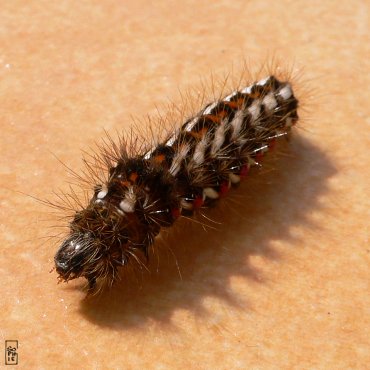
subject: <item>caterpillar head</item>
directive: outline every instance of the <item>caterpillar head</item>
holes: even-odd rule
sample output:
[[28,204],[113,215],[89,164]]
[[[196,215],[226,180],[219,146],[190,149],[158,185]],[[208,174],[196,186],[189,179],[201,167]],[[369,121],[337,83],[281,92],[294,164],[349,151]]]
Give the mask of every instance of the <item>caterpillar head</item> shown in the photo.
[[59,279],[65,281],[71,280],[86,275],[97,255],[97,248],[94,247],[94,240],[89,233],[73,233],[66,239],[62,243],[54,257],[55,266],[56,270],[59,275]]
[[102,268],[101,264],[102,260],[100,257],[99,246],[96,239],[89,233],[76,232],[71,234],[68,238],[64,240],[54,258],[56,270],[59,275],[59,281],[68,281],[80,277],[84,277],[88,279],[90,288],[94,288],[96,280],[96,278],[99,274],[98,270]]

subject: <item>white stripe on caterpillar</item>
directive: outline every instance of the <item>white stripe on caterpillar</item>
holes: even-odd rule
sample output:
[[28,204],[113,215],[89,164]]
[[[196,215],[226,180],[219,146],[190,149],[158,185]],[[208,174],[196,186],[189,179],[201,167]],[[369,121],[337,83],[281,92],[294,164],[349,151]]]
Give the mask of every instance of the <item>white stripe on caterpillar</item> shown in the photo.
[[126,213],[132,213],[135,211],[136,197],[133,187],[131,186],[125,194],[125,196],[123,200],[119,203],[120,208]]
[[190,149],[190,146],[187,144],[183,144],[182,146],[181,144],[178,150],[178,151],[173,159],[169,172],[172,176],[176,176],[179,171],[181,167],[181,165],[184,159],[188,153]]

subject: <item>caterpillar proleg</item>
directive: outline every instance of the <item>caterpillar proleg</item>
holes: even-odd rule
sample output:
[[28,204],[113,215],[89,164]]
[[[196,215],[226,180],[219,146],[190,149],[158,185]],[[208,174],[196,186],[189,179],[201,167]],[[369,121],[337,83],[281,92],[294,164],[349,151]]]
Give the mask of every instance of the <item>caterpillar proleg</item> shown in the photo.
[[284,137],[298,120],[298,103],[290,83],[270,75],[265,78],[231,92],[199,108],[199,112],[185,119],[181,126],[168,133],[164,139],[150,147],[141,146],[131,150],[135,143],[135,138],[127,139],[121,138],[118,144],[110,141],[111,148],[102,150],[101,161],[106,169],[106,178],[94,184],[94,193],[88,202],[75,211],[69,226],[69,234],[60,246],[55,256],[55,267],[61,281],[67,281],[81,277],[87,278],[90,292],[95,290],[98,281],[103,280],[112,284],[117,278],[119,270],[140,254],[148,258],[149,251],[161,229],[170,227],[181,216],[191,216],[202,208],[213,205],[248,174],[250,168],[259,164],[260,159],[272,146],[274,142]]

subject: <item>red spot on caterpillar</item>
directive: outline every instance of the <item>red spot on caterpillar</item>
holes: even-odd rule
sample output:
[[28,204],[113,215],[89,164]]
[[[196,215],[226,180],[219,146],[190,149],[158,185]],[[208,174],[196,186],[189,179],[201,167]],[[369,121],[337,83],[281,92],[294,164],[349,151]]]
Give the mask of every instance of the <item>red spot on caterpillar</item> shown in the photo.
[[249,166],[247,165],[243,165],[241,168],[240,173],[239,175],[243,178],[245,178],[247,175],[249,171]]
[[219,192],[220,196],[224,196],[229,192],[230,186],[229,182],[227,181],[223,181],[225,182],[222,182],[220,186],[220,190]]
[[199,196],[195,198],[193,202],[194,209],[200,209],[204,203],[203,197]]
[[275,149],[276,145],[276,139],[274,138],[270,140],[268,144],[268,145],[271,150]]
[[260,152],[256,153],[255,158],[257,162],[261,161],[264,155],[262,151],[258,151]]
[[171,214],[174,220],[175,220],[180,217],[181,213],[179,208],[175,208],[171,209]]

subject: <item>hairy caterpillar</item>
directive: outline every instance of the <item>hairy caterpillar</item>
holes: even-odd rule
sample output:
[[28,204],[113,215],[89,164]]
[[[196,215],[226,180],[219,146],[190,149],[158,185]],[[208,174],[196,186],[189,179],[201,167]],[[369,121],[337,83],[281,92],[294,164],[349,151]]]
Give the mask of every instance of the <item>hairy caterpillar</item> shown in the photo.
[[111,149],[104,148],[100,159],[106,169],[106,178],[95,184],[94,194],[86,206],[81,205],[70,223],[70,232],[55,255],[55,265],[60,281],[67,281],[80,277],[88,279],[89,292],[94,291],[98,280],[103,280],[111,284],[117,279],[118,269],[142,253],[148,259],[148,252],[161,228],[170,226],[182,215],[190,216],[201,208],[210,206],[223,196],[247,174],[251,166],[258,165],[260,157],[279,139],[285,136],[298,119],[298,101],[295,97],[290,83],[271,75],[206,105],[196,114],[185,121],[181,127],[168,134],[165,139],[149,148],[132,150],[135,140],[127,141],[122,138],[117,145],[111,140]]

